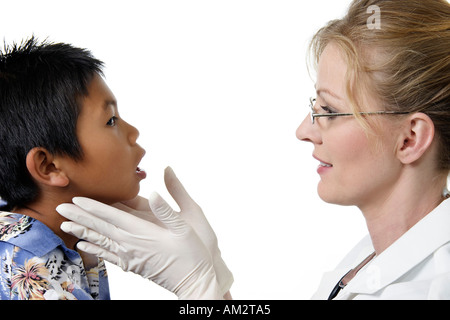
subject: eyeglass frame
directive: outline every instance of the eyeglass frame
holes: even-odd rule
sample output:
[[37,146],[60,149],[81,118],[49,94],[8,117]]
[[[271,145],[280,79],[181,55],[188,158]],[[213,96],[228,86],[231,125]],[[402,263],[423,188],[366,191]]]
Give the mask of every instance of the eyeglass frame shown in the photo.
[[[310,115],[312,124],[316,123],[315,122],[315,118],[326,117],[330,117],[349,116],[353,116],[356,114],[354,113],[327,113],[323,114],[315,113],[314,107],[314,103],[316,99],[311,97],[310,100],[310,104],[309,106],[311,110]],[[358,114],[363,115],[382,115],[384,114],[389,115],[393,115],[408,114],[411,112],[405,111],[374,111],[372,112],[358,112]]]

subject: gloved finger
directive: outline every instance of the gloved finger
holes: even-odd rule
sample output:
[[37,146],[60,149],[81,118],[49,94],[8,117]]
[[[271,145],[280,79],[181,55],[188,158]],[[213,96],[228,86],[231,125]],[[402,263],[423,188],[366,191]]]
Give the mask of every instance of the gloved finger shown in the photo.
[[120,249],[118,243],[110,238],[103,235],[95,231],[74,222],[66,221],[61,224],[60,229],[69,234],[73,235],[78,238],[95,244],[105,249],[106,250],[116,252]]
[[60,229],[65,232],[78,238],[81,239],[88,240],[85,237],[87,233],[88,228],[80,225],[76,223],[69,221],[65,221],[60,225]]
[[148,209],[144,211],[139,211],[135,210],[124,203],[118,203],[111,205],[117,209],[124,211],[138,218],[148,221],[157,225],[161,227],[165,227],[164,226],[155,216],[151,211],[150,207],[148,203],[148,199],[144,199],[147,204]]
[[170,166],[165,169],[164,174],[164,179],[166,187],[168,191],[178,205],[182,211],[197,205],[193,199],[190,196],[180,181],[175,174],[172,168]]
[[186,224],[179,216],[161,196],[158,193],[154,192],[149,196],[149,204],[153,212],[158,219],[174,234],[181,235],[185,233],[187,226]]
[[[150,207],[148,203],[148,199],[145,198],[138,195],[133,199],[120,202],[120,204],[123,204],[132,209],[139,211],[151,211]],[[111,205],[115,207],[116,207],[116,204]]]
[[123,269],[127,267],[123,265],[119,265],[121,264],[121,259],[116,255],[98,246],[88,242],[85,241],[81,241],[76,244],[77,249],[96,256],[101,258],[122,268]]
[[[72,200],[74,204],[81,208],[85,211],[89,213],[91,217],[94,216],[101,220],[118,227],[123,230],[130,232],[136,231],[137,227],[143,223],[141,219],[132,215],[127,212],[118,209],[95,200],[89,198],[81,197],[74,197]],[[105,230],[93,228],[86,223],[80,223],[90,228],[98,231],[104,233]]]
[[107,221],[100,219],[86,211],[74,204],[66,203],[59,205],[56,209],[59,214],[66,218],[90,229],[98,231],[103,233],[108,236],[111,231],[115,231],[115,226]]
[[[78,197],[73,200],[78,204],[61,204],[56,208],[59,213],[68,219],[97,232],[119,243],[124,233],[135,236],[151,234],[156,235],[163,229],[156,224],[143,220],[128,213],[109,206],[91,199]],[[106,211],[100,213],[100,210]],[[79,205],[83,206],[83,208],[79,207]]]

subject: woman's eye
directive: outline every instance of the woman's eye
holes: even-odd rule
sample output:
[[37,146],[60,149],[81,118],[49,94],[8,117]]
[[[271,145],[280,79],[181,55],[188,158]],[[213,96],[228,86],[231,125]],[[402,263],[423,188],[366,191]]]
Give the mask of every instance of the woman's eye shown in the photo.
[[336,118],[332,115],[335,113],[337,113],[328,106],[321,106],[321,108],[324,112],[324,114],[330,114],[330,116],[326,118],[331,119],[329,120]]
[[106,125],[108,126],[112,126],[112,127],[116,125],[117,118],[118,117],[115,116],[111,117],[108,121]]
[[322,110],[326,113],[334,113],[334,111],[332,111],[330,107],[326,106],[323,106],[321,105]]

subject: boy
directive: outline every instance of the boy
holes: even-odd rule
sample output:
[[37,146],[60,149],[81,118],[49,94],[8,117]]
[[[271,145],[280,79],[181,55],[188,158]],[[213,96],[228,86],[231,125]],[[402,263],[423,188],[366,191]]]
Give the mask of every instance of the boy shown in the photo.
[[66,44],[38,43],[34,37],[19,46],[15,44],[0,52],[0,196],[6,204],[0,215],[0,299],[109,299],[108,281],[103,261],[85,254],[81,256],[74,248],[78,239],[61,231],[59,226],[64,219],[54,209],[61,203],[70,202],[74,196],[84,196],[109,204],[134,198],[139,190],[139,182],[145,178],[145,173],[137,166],[146,152],[136,143],[139,132],[119,117],[116,99],[101,76],[103,63],[92,56],[89,51]]

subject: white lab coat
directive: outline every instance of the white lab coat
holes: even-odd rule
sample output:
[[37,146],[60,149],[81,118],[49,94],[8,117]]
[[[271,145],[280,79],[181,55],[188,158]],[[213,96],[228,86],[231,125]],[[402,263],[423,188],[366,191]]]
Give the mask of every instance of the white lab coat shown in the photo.
[[[343,290],[336,296],[335,300],[366,299],[450,299],[450,199],[444,201],[436,208],[410,229],[389,247],[362,268]],[[366,236],[349,253],[337,267],[334,271],[325,273],[317,291],[311,299],[327,299],[332,290],[345,273],[357,265],[374,251],[370,237]]]

